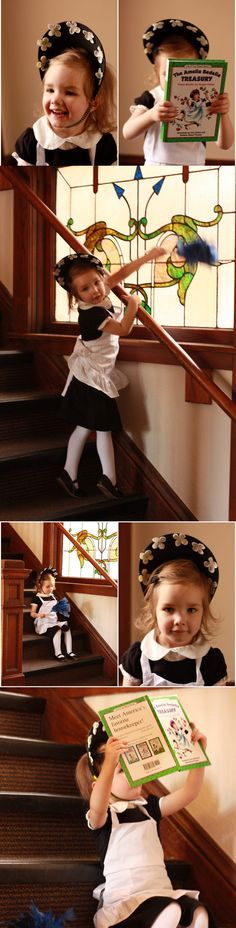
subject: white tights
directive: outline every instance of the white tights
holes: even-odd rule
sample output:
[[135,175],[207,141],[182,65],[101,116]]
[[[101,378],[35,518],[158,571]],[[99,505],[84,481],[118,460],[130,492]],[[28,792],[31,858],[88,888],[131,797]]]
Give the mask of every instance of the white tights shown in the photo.
[[[181,911],[180,907],[177,902],[169,904],[155,920],[151,927],[152,928],[176,928],[180,925]],[[205,909],[201,905],[194,911],[193,919],[189,928],[209,928],[209,924],[208,915]]]
[[[65,465],[65,469],[73,481],[77,481],[78,470],[79,464],[85,444],[91,431],[78,425],[71,435],[68,443],[66,460]],[[114,485],[116,484],[116,475],[114,451],[111,432],[96,431],[96,441],[97,451],[101,462],[103,474],[107,476]]]
[[72,638],[70,629],[63,631],[63,628],[58,628],[58,630],[56,633],[53,638],[53,642],[54,652],[57,657],[61,652],[61,638],[63,632],[64,636],[64,637],[66,649],[67,654],[70,654],[72,651]]

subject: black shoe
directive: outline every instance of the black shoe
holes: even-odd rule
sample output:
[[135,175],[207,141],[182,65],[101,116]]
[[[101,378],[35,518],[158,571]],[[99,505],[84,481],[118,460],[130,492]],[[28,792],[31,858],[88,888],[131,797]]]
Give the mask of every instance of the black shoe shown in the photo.
[[66,470],[64,469],[58,477],[57,476],[57,481],[63,488],[68,495],[79,498],[84,496],[84,494],[76,485],[76,481],[72,481],[72,480]]
[[66,658],[68,658],[72,660],[74,660],[78,659],[78,655],[76,653],[72,652],[71,652],[67,654],[66,653]]
[[65,658],[64,654],[60,653],[57,656],[55,653],[54,657],[55,655],[55,659],[59,660],[57,661],[61,661],[65,660]]
[[109,478],[105,475],[103,474],[100,478],[97,484],[97,486],[101,491],[103,494],[109,497],[122,498],[124,494],[120,491],[117,485],[113,485]]

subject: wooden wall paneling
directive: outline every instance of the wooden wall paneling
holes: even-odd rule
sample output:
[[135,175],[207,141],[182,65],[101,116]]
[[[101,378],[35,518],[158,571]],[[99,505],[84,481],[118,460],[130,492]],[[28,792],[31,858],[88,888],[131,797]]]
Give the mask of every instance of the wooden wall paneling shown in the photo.
[[15,684],[24,682],[24,675],[22,671],[22,648],[23,626],[24,586],[24,582],[30,572],[25,569],[23,561],[13,560],[3,560],[2,563],[2,685]]

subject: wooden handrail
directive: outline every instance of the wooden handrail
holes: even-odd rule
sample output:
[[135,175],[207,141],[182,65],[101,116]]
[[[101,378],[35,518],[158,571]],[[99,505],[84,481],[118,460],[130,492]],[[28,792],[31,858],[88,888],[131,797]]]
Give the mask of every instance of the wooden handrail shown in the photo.
[[117,592],[117,584],[115,580],[108,575],[108,574],[89,553],[85,551],[84,547],[79,544],[67,529],[59,522],[55,522],[54,524],[59,530],[63,534],[69,539],[76,548],[78,550],[82,553],[86,560],[88,560],[92,565],[110,584]]
[[[160,341],[166,345],[169,349],[177,358],[179,362],[206,391],[207,393],[230,418],[236,421],[236,404],[226,395],[224,391],[208,378],[208,377],[188,354],[161,325],[152,319],[141,306],[138,310],[138,317],[145,327],[149,329]],[[53,212],[31,189],[21,177],[21,172],[12,167],[2,166],[1,171],[14,188],[15,186],[29,202],[68,244],[75,252],[82,253],[89,253],[87,248],[63,225]],[[127,304],[128,296],[125,290],[119,284],[114,288],[114,292],[123,303]]]

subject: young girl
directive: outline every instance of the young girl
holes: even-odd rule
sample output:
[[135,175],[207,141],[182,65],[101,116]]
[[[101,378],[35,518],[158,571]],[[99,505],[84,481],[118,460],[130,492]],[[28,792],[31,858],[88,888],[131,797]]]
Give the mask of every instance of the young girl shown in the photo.
[[[164,94],[167,59],[205,59],[209,49],[208,39],[197,26],[182,20],[167,19],[150,26],[143,36],[143,41],[145,53],[154,66],[155,85],[150,92],[146,91],[135,99],[135,105],[131,107],[131,115],[123,128],[124,139],[134,139],[145,133],[144,148],[145,163],[180,164],[205,164],[205,146],[201,141],[197,142],[165,143],[160,138],[160,123],[173,120],[177,116],[178,110],[171,101],[164,101]],[[221,149],[228,149],[232,145],[234,137],[233,129],[229,115],[229,99],[227,93],[217,95],[208,110],[208,114],[217,113],[221,115],[219,134],[217,144]]]
[[116,475],[114,453],[111,431],[121,430],[121,422],[116,400],[118,390],[126,386],[128,381],[124,374],[114,369],[116,357],[119,349],[119,338],[126,335],[130,332],[138,307],[138,297],[134,295],[129,297],[124,319],[120,311],[115,311],[108,296],[109,290],[146,262],[164,254],[164,248],[153,248],[142,257],[124,266],[117,272],[108,276],[104,274],[103,265],[95,256],[88,254],[72,254],[62,259],[57,265],[54,273],[59,284],[69,292],[70,304],[75,301],[79,311],[80,334],[69,362],[70,373],[65,386],[62,414],[76,425],[69,441],[64,471],[58,479],[64,490],[71,496],[80,496],[77,478],[79,463],[85,443],[91,431],[96,430],[97,449],[103,472],[97,486],[105,495],[118,497],[122,495],[116,484]]
[[115,163],[117,154],[115,141],[110,130],[115,129],[114,79],[110,68],[106,67],[105,53],[100,41],[92,30],[81,23],[67,21],[48,26],[48,30],[38,42],[38,66],[43,85],[43,93],[42,102],[44,115],[35,122],[32,128],[27,128],[17,140],[16,150],[13,154],[19,165],[30,164],[61,166],[99,164],[105,165]]
[[[204,768],[195,768],[189,772],[184,786],[160,799],[150,793],[146,800],[141,796],[142,786],[131,788],[119,763],[119,756],[127,744],[112,737],[108,738],[100,720],[94,723],[87,739],[87,754],[80,759],[76,771],[76,780],[82,796],[89,802],[89,809],[86,815],[88,827],[97,831],[105,882],[96,888],[93,895],[100,900],[94,920],[94,928],[176,928],[179,924],[195,928],[216,928],[214,920],[208,908],[198,900],[199,893],[193,890],[173,889],[165,867],[163,853],[158,834],[158,828],[161,818],[177,812],[186,806],[199,794],[204,774]],[[206,748],[206,737],[193,727],[192,741],[201,741]]]
[[[31,615],[34,620],[34,625],[36,633],[52,640],[55,658],[61,662],[67,658],[76,659],[77,655],[73,652],[72,645],[72,637],[69,622],[70,607],[68,601],[65,597],[58,602],[54,594],[55,588],[55,578],[57,573],[54,568],[49,566],[44,568],[39,574],[35,586],[36,591],[32,598],[31,605]],[[66,651],[66,656],[62,653],[61,646],[62,635],[64,635],[64,639]]]
[[210,640],[214,633],[215,620],[210,610],[210,603],[218,584],[219,571],[214,555],[206,545],[192,536],[178,533],[155,537],[140,555],[139,578],[145,597],[145,604],[136,624],[144,634],[143,640],[134,642],[122,657],[120,668],[123,675],[123,686],[183,686],[224,685],[227,681],[227,670],[224,656],[218,648],[211,647]]

